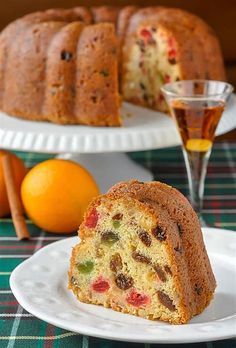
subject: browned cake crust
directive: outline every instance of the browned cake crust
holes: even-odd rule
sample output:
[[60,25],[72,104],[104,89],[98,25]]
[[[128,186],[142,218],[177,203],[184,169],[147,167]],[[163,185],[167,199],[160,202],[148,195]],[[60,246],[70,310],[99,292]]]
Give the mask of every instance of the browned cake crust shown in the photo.
[[191,304],[194,315],[202,312],[204,308],[208,305],[212,298],[216,285],[215,277],[214,277],[204,243],[200,224],[197,216],[189,202],[179,191],[172,187],[159,182],[152,182],[143,184],[135,180],[128,182],[120,183],[111,188],[109,193],[114,194],[120,194],[135,198],[150,206],[156,206],[156,204],[167,211],[171,219],[177,224],[180,235],[178,250],[184,250],[184,256],[188,271],[187,272],[191,285]]
[[91,11],[93,15],[93,21],[96,23],[101,23],[108,22],[112,23],[116,25],[116,21],[117,22],[120,10],[120,8],[115,6],[100,6],[96,7],[92,7],[91,10]]
[[131,17],[137,12],[138,8],[137,6],[127,6],[120,10],[119,15],[117,19],[117,32],[118,36],[122,39],[124,39],[125,34],[127,30],[129,23]]
[[[142,183],[135,180],[114,185],[108,193],[94,200],[87,211],[79,232],[81,240],[80,244],[74,247],[71,258],[69,277],[69,286],[81,302],[100,304],[115,310],[140,316],[150,319],[159,319],[176,324],[185,323],[190,320],[193,316],[202,312],[212,299],[216,284],[206,251],[198,218],[186,198],[177,190],[160,182]],[[139,292],[135,299],[149,299],[152,303],[145,301],[138,306],[133,302],[126,304],[134,292]],[[111,238],[116,237],[114,245],[103,244],[105,234]],[[84,270],[91,259],[95,265],[93,270]],[[107,290],[96,288],[100,280],[107,285]],[[153,266],[158,276],[158,286],[152,272]],[[118,218],[118,227],[111,223]],[[97,218],[95,225],[92,220],[96,214]],[[129,254],[133,249],[132,258],[129,258]],[[158,267],[155,258],[159,256]],[[122,240],[126,242],[122,247]]]
[[[1,94],[0,107],[9,114],[32,120],[45,120],[63,124],[84,124],[102,126],[119,126],[121,122],[119,114],[120,97],[118,91],[118,69],[117,62],[118,46],[113,25],[106,23],[85,26],[83,22],[73,21],[77,18],[82,18],[78,8],[75,12],[69,11],[61,14],[60,10],[48,11],[42,15],[37,13],[29,16],[9,27],[1,38],[4,46],[5,55],[0,55],[0,64],[2,69],[0,74],[4,83],[0,83]],[[14,45],[9,45],[7,38],[9,32],[10,37],[20,31],[21,34],[16,36]],[[64,19],[73,23],[68,23],[60,20]],[[89,21],[89,12],[85,18]],[[49,21],[55,16],[56,21]]]
[[[202,78],[220,80],[225,80],[225,75],[222,57],[218,41],[213,32],[201,19],[183,10],[157,7],[139,9],[135,6],[128,6],[123,8],[108,6],[90,8],[80,7],[69,9],[52,9],[29,14],[13,22],[4,29],[0,36],[0,109],[12,115],[32,120],[45,120],[65,124],[70,123],[103,126],[121,126],[119,111],[120,102],[119,89],[125,100],[160,110],[167,111],[160,90],[160,84],[177,79]],[[157,31],[150,42],[152,50],[160,29],[168,38],[175,42],[176,55],[170,66],[164,67],[161,72],[156,71],[156,61],[150,62],[149,76],[145,76],[148,67],[135,66],[138,59],[136,47],[138,42],[142,50],[147,51],[140,55],[146,60],[149,55],[149,42],[140,42],[140,33],[141,27],[147,31],[153,28]],[[165,55],[159,56],[157,47],[156,59],[165,63]],[[161,82],[149,81],[153,76],[161,76]],[[118,67],[121,83],[118,89]],[[100,23],[93,27],[85,27],[93,23]],[[117,37],[114,30],[111,25],[115,26]]]

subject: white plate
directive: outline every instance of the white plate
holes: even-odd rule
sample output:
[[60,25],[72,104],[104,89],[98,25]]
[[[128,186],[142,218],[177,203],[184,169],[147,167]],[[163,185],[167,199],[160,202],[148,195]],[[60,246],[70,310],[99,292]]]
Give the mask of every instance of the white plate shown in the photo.
[[62,328],[82,334],[109,339],[138,342],[159,343],[180,343],[197,342],[229,338],[235,335],[236,330],[236,264],[235,260],[236,244],[236,232],[210,228],[204,228],[203,231],[206,244],[218,285],[214,299],[208,308],[200,315],[193,318],[189,324],[181,325],[172,325],[158,321],[151,321],[125,314],[120,313],[98,306],[80,303],[75,298],[71,291],[67,290],[67,275],[69,258],[71,249],[78,241],[77,237],[68,238],[51,244],[39,251],[33,256],[19,265],[11,274],[10,283],[11,288],[17,300],[28,312],[45,321]]
[[[15,149],[26,151],[32,151],[50,153],[66,153],[64,152],[77,153],[122,152],[143,150],[163,148],[180,144],[180,139],[178,135],[173,122],[170,117],[162,113],[154,111],[123,102],[121,113],[124,117],[124,127],[94,127],[69,125],[65,126],[44,122],[38,122],[28,121],[11,117],[0,111],[0,143],[2,148]],[[217,131],[217,135],[223,134],[235,128],[236,126],[236,119],[235,115],[236,107],[236,95],[232,95],[228,106],[222,117]],[[132,115],[127,118],[127,114]]]

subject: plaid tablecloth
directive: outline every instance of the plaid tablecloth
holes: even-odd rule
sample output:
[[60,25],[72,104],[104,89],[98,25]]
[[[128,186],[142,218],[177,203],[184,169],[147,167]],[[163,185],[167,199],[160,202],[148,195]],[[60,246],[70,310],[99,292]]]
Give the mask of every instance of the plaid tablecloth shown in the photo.
[[[51,348],[77,347],[86,348],[119,348],[124,347],[131,348],[138,347],[143,348],[170,347],[170,345],[157,345],[129,343],[105,340],[79,335],[56,327],[36,318],[24,310],[15,299],[9,287],[9,277],[12,271],[16,266],[42,247],[63,237],[44,232],[28,221],[28,226],[31,233],[31,240],[26,242],[19,242],[16,237],[11,218],[0,219],[0,347],[15,348]],[[234,143],[216,143],[213,150],[208,169],[205,191],[205,201],[203,213],[208,225],[236,231],[236,142]],[[139,152],[129,154],[133,159],[147,167],[154,173],[155,179],[171,184],[181,190],[184,194],[188,193],[187,179],[181,151],[178,147],[163,150]],[[173,346],[177,348],[183,347],[206,348],[236,348],[236,340],[231,339],[222,341]],[[50,155],[16,152],[24,160],[27,166],[30,167],[54,155]]]

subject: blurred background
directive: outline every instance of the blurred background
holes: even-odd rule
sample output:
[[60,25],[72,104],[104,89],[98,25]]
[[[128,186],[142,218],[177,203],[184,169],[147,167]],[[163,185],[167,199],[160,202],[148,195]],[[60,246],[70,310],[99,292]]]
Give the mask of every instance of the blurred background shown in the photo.
[[9,1],[0,0],[0,30],[11,21],[25,14],[35,11],[50,8],[60,7],[67,8],[75,6],[95,6],[104,5],[123,6],[133,4],[141,6],[156,5],[163,5],[173,7],[180,7],[198,15],[208,22],[216,32],[221,44],[226,66],[228,81],[236,87],[236,0],[190,0],[144,0],[128,1],[122,0],[71,0],[7,0]]
[[[0,2],[0,30],[13,20],[26,14],[34,11],[58,7],[69,8],[75,6],[98,6],[103,5],[122,6],[134,4],[140,6],[146,6],[153,5],[157,6],[162,5],[172,7],[178,7],[189,11],[199,16],[207,22],[215,31],[220,41],[225,62],[228,81],[236,88],[236,0],[191,0],[193,1],[185,0],[138,0],[134,1],[116,0],[111,1],[107,0],[9,0],[6,2],[2,0]],[[227,136],[228,139],[236,139],[236,131],[235,131]]]

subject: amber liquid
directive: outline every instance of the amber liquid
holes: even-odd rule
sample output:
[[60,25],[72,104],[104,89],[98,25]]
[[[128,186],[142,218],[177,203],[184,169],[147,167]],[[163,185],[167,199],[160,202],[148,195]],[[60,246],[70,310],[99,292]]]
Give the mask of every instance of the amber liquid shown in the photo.
[[[214,139],[215,131],[225,106],[224,102],[219,100],[215,101],[214,100],[210,101],[192,100],[187,102],[178,100],[174,100],[171,105],[172,113],[177,123],[184,146],[187,151],[197,151],[204,152],[208,151],[211,146]],[[205,142],[200,140],[206,140]]]
[[204,183],[208,161],[210,156],[213,141],[215,135],[215,131],[225,106],[224,101],[206,101],[196,100],[186,101],[174,100],[171,104],[171,110],[179,129],[183,144],[183,153],[186,165],[190,191],[190,199],[192,204],[196,211],[200,214],[202,207],[204,188]]

